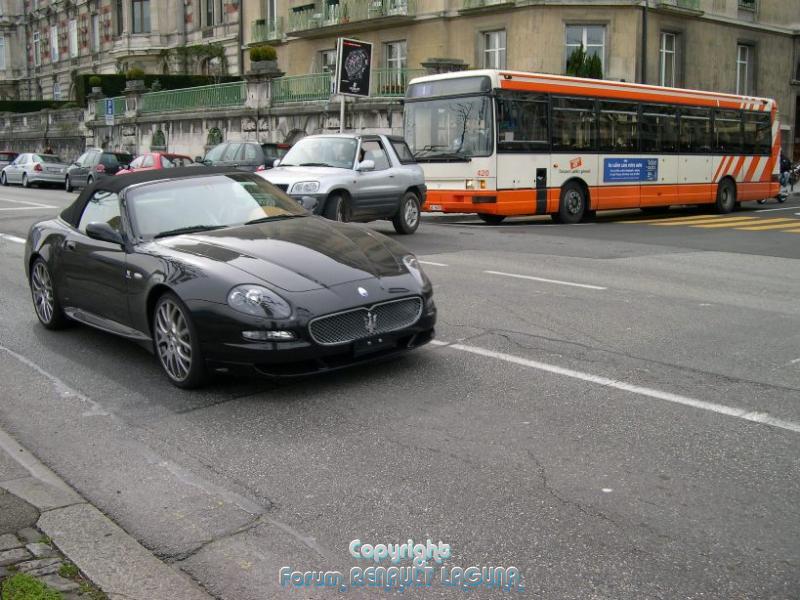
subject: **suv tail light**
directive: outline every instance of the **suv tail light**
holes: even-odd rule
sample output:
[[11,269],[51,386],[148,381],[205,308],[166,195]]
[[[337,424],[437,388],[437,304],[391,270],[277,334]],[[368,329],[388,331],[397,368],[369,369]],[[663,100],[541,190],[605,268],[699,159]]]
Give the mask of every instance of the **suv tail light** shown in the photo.
[[256,172],[266,171],[266,167],[263,165],[259,165],[256,170]]
[[99,173],[104,173],[106,169],[105,165],[101,164],[97,164],[95,168],[95,171]]
[[38,172],[42,172],[43,170],[42,166],[40,163],[36,163],[34,167],[34,171]]

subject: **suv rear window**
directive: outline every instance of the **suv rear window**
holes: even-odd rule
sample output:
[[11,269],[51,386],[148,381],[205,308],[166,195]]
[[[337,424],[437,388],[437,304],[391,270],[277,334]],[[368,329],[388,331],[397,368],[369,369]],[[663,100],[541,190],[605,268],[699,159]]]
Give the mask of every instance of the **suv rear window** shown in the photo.
[[416,163],[415,158],[404,140],[389,140],[392,146],[399,159],[400,163],[405,164]]

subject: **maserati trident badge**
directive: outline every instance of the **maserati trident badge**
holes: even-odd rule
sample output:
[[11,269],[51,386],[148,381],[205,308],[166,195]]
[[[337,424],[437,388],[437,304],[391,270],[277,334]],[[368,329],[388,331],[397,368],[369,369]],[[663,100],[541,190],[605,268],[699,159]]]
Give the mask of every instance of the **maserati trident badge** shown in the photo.
[[369,334],[374,334],[377,330],[377,316],[374,312],[369,311],[365,317],[365,328]]
[[369,295],[367,290],[366,289],[362,287],[358,287],[357,290],[358,292],[361,296],[366,298]]

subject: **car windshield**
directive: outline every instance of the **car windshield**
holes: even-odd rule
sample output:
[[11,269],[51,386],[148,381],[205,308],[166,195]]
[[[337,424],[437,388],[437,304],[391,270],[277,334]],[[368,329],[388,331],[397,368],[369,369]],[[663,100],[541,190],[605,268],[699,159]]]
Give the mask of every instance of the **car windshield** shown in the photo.
[[489,156],[492,152],[493,131],[491,102],[488,96],[477,96],[445,98],[421,101],[407,102],[404,111],[404,122],[405,138],[416,159],[421,161],[442,159],[443,160],[463,159],[479,156]]
[[131,190],[126,199],[138,236],[143,239],[242,225],[249,222],[273,220],[308,215],[304,208],[260,177],[246,173],[193,177],[158,183]]
[[357,140],[352,138],[334,137],[308,137],[299,141],[289,150],[281,161],[281,166],[328,166],[349,169],[353,169],[357,144]]
[[38,155],[40,162],[49,163],[59,163],[63,162],[59,156],[53,155]]

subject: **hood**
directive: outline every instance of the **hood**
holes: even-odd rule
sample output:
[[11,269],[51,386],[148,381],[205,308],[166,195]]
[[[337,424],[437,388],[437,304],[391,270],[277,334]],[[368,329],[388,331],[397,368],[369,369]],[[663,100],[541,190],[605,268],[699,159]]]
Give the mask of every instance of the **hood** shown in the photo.
[[158,245],[177,251],[229,264],[263,281],[290,292],[308,291],[366,279],[401,275],[408,272],[401,259],[410,252],[392,240],[365,227],[331,222],[321,217],[305,217],[251,225],[157,240]]
[[298,167],[290,166],[286,167],[281,166],[257,173],[269,182],[275,185],[284,184],[290,184],[302,181],[317,181],[325,178],[332,177],[340,178],[354,175],[353,171],[348,169],[329,167]]

